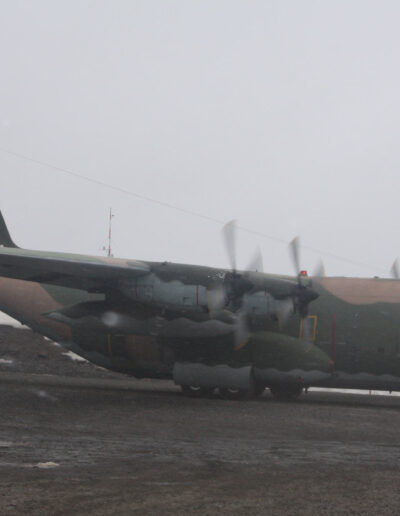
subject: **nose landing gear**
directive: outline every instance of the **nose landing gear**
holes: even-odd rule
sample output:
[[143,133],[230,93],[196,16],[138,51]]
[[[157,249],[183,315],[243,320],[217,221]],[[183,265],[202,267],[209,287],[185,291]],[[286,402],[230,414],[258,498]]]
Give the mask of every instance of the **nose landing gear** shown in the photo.
[[[247,390],[243,389],[227,388],[218,388],[218,391],[221,398],[227,400],[247,400],[254,399],[262,395],[265,389],[265,386],[258,386]],[[197,398],[211,398],[216,388],[205,387],[190,385],[181,385],[181,389],[183,394],[188,397]]]

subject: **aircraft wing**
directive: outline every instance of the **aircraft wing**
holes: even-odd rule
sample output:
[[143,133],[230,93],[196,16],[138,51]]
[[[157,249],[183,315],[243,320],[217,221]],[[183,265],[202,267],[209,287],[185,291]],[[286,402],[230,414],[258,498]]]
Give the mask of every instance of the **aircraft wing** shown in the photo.
[[138,261],[104,257],[95,257],[91,256],[27,250],[0,246],[0,276],[17,279],[91,291],[101,291],[113,285],[117,280],[134,278],[148,273],[150,269],[148,264]]

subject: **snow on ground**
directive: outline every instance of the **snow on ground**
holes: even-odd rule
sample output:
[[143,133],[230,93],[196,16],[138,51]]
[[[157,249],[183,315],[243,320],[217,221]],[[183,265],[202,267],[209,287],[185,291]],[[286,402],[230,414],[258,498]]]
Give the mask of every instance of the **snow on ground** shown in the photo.
[[84,358],[78,355],[71,351],[66,351],[68,352],[61,353],[65,356],[69,357],[71,360],[76,361],[86,362],[88,361]]
[[55,397],[50,395],[44,390],[37,390],[39,391],[34,390],[35,394],[41,398],[48,399],[52,401],[58,401],[58,398]]
[[54,462],[48,461],[50,462],[40,462],[36,464],[36,467],[40,469],[47,469],[57,467],[59,466],[59,464]]
[[[0,311],[0,325],[4,325],[11,326],[17,328],[23,329],[27,329],[28,327],[23,325],[19,322],[6,314]],[[76,354],[71,351],[69,351],[62,354],[75,361],[82,361],[86,362],[86,359]],[[10,360],[0,359],[0,363],[7,364],[13,363]],[[52,341],[46,337],[43,337],[47,340],[59,348],[60,344]]]
[[13,364],[13,360],[12,359],[8,359],[0,358],[0,364],[10,365]]
[[350,389],[336,389],[332,388],[328,389],[324,388],[312,387],[311,386],[310,391],[329,392],[334,392],[352,394],[376,395],[380,395],[389,396],[387,395],[396,396],[400,396],[400,392],[393,392],[389,393],[389,391],[364,390]]
[[0,324],[2,325],[6,325],[21,328],[26,328],[26,326],[24,326],[19,322],[11,317],[7,315],[2,312],[0,312]]

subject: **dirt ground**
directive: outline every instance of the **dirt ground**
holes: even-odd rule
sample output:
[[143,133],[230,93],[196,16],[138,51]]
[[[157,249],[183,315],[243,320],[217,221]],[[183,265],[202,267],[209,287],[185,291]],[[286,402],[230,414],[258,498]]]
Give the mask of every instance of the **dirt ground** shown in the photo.
[[63,350],[29,331],[0,326],[0,514],[61,515],[189,514],[198,515],[227,514],[232,515],[255,514],[287,515],[398,514],[400,503],[400,398],[316,392],[310,392],[295,403],[277,403],[266,392],[260,400],[239,402],[211,399],[194,400],[183,397],[172,382],[129,379],[97,368],[87,363],[73,361],[63,354]]

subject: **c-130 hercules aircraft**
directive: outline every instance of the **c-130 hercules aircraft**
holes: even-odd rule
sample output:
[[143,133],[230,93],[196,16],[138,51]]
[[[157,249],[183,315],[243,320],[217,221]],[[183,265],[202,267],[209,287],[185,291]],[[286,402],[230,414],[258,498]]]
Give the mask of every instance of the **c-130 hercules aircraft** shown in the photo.
[[263,273],[258,258],[249,271],[237,271],[235,257],[235,226],[232,221],[224,227],[223,233],[231,264],[231,270],[192,265],[98,257],[20,249],[14,244],[0,212],[0,310],[92,362],[108,369],[143,378],[169,378],[182,387],[183,393],[194,397],[209,396],[217,389],[224,399],[247,399],[260,395],[267,386],[277,399],[293,399],[300,395],[304,388],[316,386],[400,391],[400,282],[396,280],[323,277],[322,273],[311,279],[299,267],[297,240],[290,244],[298,276],[294,278]]

